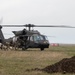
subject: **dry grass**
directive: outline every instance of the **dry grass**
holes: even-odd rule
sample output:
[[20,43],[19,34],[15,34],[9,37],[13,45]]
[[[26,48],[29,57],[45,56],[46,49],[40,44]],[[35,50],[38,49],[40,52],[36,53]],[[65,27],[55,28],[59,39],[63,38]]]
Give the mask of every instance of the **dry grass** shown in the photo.
[[[17,51],[1,51],[0,49],[0,75],[39,75],[37,74],[42,75],[51,75],[47,73],[45,73],[40,71],[36,71],[26,72],[26,69],[39,68],[43,68],[47,66],[48,65],[50,65],[54,63],[59,61],[60,60],[64,58],[70,57],[74,55],[75,55],[74,51],[75,52],[74,48],[75,50],[75,47],[73,46],[69,47],[71,46],[67,47],[62,46],[60,47],[50,47],[50,48],[43,51],[41,51],[38,49],[30,49],[26,51],[19,51],[21,50]],[[55,74],[50,74],[52,75],[63,75],[61,73],[57,73]],[[72,74],[66,74],[69,75],[74,75]]]

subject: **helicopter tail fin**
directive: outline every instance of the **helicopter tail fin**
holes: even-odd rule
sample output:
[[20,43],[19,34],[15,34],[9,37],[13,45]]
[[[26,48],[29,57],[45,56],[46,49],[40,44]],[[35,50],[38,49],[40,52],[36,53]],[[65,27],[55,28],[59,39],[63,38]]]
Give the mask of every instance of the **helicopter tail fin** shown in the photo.
[[3,33],[0,27],[0,42],[3,43],[4,42],[4,38]]
[[[4,38],[3,33],[1,29],[2,29],[2,26],[0,25],[0,42],[3,43],[4,42]],[[0,23],[1,25],[3,21],[3,16],[0,20]]]

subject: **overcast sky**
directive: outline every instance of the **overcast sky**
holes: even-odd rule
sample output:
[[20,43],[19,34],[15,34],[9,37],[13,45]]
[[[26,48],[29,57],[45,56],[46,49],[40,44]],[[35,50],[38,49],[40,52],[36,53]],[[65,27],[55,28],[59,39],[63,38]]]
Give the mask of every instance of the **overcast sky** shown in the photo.
[[[75,0],[0,0],[0,19],[4,18],[3,19],[2,24],[27,24],[31,23],[29,24],[47,25],[62,25],[62,24],[64,25],[75,26]],[[53,43],[74,43],[75,45],[75,28],[33,28],[37,30],[38,30],[43,34],[47,35],[50,42]],[[6,33],[8,34],[12,34],[12,32],[10,31],[16,30],[20,30],[24,28],[3,28],[2,30],[4,34],[5,32],[5,38],[7,38],[13,35],[6,35]],[[50,36],[55,36],[53,37],[48,37]]]

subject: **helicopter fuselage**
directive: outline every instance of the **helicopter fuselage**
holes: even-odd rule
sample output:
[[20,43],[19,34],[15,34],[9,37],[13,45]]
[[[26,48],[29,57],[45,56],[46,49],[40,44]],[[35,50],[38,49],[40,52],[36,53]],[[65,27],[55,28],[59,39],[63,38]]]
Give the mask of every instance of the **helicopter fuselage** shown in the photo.
[[[24,32],[20,31],[19,32],[17,31],[18,32],[14,31],[15,35],[13,38],[13,40],[12,40],[14,45],[17,45],[17,47],[25,49],[30,48],[41,48],[39,49],[44,50],[44,48],[48,48],[49,46],[49,42],[47,38],[47,36],[43,35],[42,35],[37,31],[30,31],[26,32],[22,31]],[[25,31],[26,31],[26,30],[25,29]],[[23,34],[24,33],[26,34]]]

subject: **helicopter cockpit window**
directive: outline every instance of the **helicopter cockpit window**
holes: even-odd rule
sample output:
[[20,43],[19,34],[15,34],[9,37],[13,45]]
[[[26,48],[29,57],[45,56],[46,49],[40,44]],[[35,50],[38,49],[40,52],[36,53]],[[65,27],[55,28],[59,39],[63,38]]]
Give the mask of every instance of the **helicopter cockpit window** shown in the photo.
[[48,38],[49,37],[45,36],[45,40],[48,40]]
[[33,37],[34,41],[38,41],[43,40],[45,39],[40,35],[36,35],[34,36]]
[[48,37],[44,35],[40,35],[42,36],[44,40],[48,40]]

